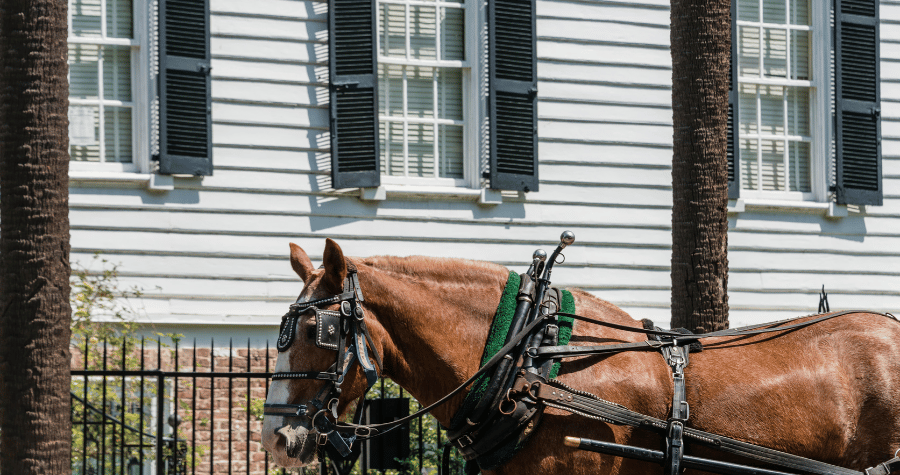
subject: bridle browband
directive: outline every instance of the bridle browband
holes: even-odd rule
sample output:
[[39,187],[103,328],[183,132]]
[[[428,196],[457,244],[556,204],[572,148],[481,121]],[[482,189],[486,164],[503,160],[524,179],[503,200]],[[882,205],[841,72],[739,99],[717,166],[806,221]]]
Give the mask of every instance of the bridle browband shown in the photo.
[[[360,302],[364,301],[356,266],[347,260],[348,271],[343,283],[343,292],[332,296],[305,302],[295,301],[283,317],[276,347],[279,352],[285,352],[291,347],[296,337],[299,319],[309,311],[314,311],[316,320],[315,343],[320,348],[336,351],[336,362],[325,371],[275,372],[271,380],[294,380],[303,379],[322,380],[326,382],[314,398],[302,404],[264,404],[264,415],[306,418],[319,435],[317,444],[321,449],[328,441],[343,456],[347,456],[357,436],[370,434],[359,424],[362,413],[362,401],[369,390],[376,383],[383,366],[365,323],[365,314]],[[360,365],[366,378],[367,387],[358,404],[352,427],[356,428],[348,435],[337,427],[339,398],[342,384],[354,361]],[[319,307],[340,303],[340,311],[325,310]],[[369,358],[367,344],[372,347],[375,364]]]

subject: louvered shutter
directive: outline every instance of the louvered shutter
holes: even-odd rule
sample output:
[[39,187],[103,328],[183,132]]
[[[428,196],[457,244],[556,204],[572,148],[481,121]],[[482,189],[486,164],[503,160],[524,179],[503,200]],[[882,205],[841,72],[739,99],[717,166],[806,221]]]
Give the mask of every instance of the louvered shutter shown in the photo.
[[879,22],[879,0],[836,0],[835,4],[836,130],[836,195],[838,204],[855,204],[882,205],[883,199],[881,152],[879,63],[880,59],[878,26]]
[[726,152],[728,179],[728,199],[736,199],[740,196],[739,135],[739,129],[736,122],[740,116],[739,109],[738,90],[736,86],[737,70],[738,39],[737,30],[737,9],[736,0],[731,3],[731,51],[730,62],[727,130],[727,137]]
[[330,89],[332,182],[333,188],[374,187],[380,185],[378,104],[376,39],[377,29],[376,0],[329,0]]
[[538,191],[537,121],[536,41],[535,36],[535,0],[494,0],[488,2],[489,60],[489,102],[491,151],[489,172],[490,188],[495,189],[530,191]]
[[208,0],[160,0],[159,41],[160,142],[159,172],[166,174],[212,175],[211,130],[209,20]]

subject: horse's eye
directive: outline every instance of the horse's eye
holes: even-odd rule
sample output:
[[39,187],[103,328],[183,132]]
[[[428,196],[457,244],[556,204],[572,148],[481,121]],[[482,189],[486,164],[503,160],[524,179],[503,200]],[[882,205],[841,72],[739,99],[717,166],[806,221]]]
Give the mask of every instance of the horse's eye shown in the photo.
[[315,337],[315,326],[309,326],[307,330],[307,338],[310,339],[314,339]]

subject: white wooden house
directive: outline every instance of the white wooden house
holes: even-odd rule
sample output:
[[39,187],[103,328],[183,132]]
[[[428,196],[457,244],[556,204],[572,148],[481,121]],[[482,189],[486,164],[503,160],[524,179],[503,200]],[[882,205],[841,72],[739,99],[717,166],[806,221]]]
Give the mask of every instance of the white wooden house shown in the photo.
[[[417,254],[491,260],[519,270],[538,246],[550,251],[562,230],[574,230],[577,239],[554,274],[554,284],[584,288],[640,317],[669,326],[672,114],[668,0],[254,0],[70,0],[71,168],[70,196],[73,261],[87,263],[95,251],[119,265],[123,284],[143,287],[145,318],[157,328],[199,335],[269,338],[301,284],[288,265],[288,241],[302,245],[316,261],[327,237],[335,238],[349,256]],[[734,154],[729,244],[731,326],[815,312],[820,288],[826,287],[832,308],[900,309],[900,0],[735,0]]]

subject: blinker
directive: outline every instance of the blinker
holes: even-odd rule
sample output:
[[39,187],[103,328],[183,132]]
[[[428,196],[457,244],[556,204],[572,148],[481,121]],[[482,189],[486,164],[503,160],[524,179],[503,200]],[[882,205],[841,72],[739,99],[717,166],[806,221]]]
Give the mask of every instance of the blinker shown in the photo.
[[316,337],[315,342],[318,347],[337,351],[341,342],[341,315],[338,311],[322,310],[314,307],[316,322]]

